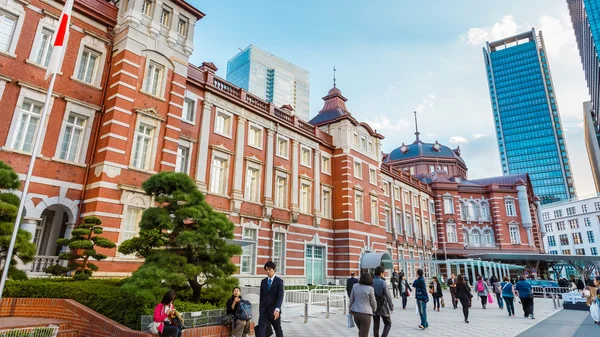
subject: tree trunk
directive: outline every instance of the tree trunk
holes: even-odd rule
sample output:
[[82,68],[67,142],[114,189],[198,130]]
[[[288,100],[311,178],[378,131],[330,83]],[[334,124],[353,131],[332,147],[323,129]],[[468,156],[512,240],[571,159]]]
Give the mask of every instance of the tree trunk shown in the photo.
[[200,302],[200,298],[202,285],[198,282],[196,278],[189,278],[188,281],[193,291],[192,298],[192,302],[198,303]]

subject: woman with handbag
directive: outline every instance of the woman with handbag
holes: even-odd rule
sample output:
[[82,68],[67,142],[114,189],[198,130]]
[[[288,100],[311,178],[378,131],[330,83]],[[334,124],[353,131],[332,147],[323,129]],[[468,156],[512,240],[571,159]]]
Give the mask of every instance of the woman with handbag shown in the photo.
[[530,317],[531,319],[535,319],[533,311],[534,307],[534,299],[532,287],[530,283],[528,283],[523,275],[519,276],[519,280],[515,286],[515,288],[518,292],[519,297],[522,305],[524,313],[524,317]]
[[471,292],[470,288],[466,282],[462,274],[459,274],[457,278],[456,285],[456,295],[460,302],[462,307],[464,318],[465,323],[469,323],[468,319],[469,313],[469,309],[471,305],[471,299],[473,296]]
[[504,276],[503,281],[500,286],[501,288],[501,295],[506,305],[509,317],[514,315],[515,314],[514,307],[514,291],[513,286],[511,282],[509,282],[509,278],[506,276]]
[[359,337],[368,337],[373,315],[377,308],[377,304],[374,289],[372,286],[373,282],[369,273],[363,272],[361,275],[358,283],[354,285],[350,295],[350,301],[349,305],[350,309],[350,314],[353,316],[355,324],[359,331],[358,334]]
[[477,276],[476,289],[477,293],[481,300],[481,302],[483,309],[486,309],[486,307],[488,300],[489,288],[486,282],[484,282],[481,276]]
[[443,296],[442,291],[441,285],[436,276],[432,276],[432,281],[429,286],[429,292],[432,294],[434,306],[434,312],[437,308],[438,313],[440,310],[440,299]]
[[400,292],[402,299],[402,304],[403,310],[406,310],[407,301],[408,295],[409,297],[412,290],[409,285],[403,273],[401,273],[400,276],[400,285],[399,283],[400,288]]
[[174,290],[169,290],[163,297],[160,303],[156,307],[154,311],[153,318],[153,324],[160,336],[167,337],[180,337],[182,333],[181,329],[171,321],[170,317],[174,316],[176,312],[172,302],[176,299],[176,294]]

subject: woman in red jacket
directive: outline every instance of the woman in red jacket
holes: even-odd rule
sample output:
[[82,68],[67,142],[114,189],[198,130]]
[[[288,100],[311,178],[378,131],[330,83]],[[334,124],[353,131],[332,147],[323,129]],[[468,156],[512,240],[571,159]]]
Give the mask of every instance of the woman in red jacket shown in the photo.
[[182,333],[180,329],[176,326],[171,323],[170,317],[175,314],[175,309],[172,302],[176,299],[176,294],[174,290],[169,290],[163,297],[162,301],[156,307],[154,311],[153,318],[154,322],[160,323],[157,330],[161,336],[180,337]]

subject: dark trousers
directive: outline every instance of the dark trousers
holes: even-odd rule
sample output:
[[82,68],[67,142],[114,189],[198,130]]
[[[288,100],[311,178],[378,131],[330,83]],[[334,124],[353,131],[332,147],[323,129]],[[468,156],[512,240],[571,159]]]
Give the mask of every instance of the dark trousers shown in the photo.
[[403,309],[405,309],[407,304],[407,294],[405,293],[403,293],[401,294],[402,298],[402,305]]
[[434,311],[437,307],[439,310],[440,306],[440,297],[433,297],[434,309]]
[[397,297],[399,292],[398,285],[392,284],[393,293],[393,297],[395,298]]
[[533,298],[525,297],[521,297],[523,298],[520,298],[522,305],[524,313],[524,316],[527,317],[531,315],[533,315],[534,303],[534,302]]
[[456,296],[456,292],[451,290],[450,292],[451,294],[451,298],[454,309],[456,309],[458,305],[458,300]]
[[462,306],[462,309],[465,321],[466,320],[468,320],[470,303],[472,301],[468,298],[460,298],[460,302]]
[[502,309],[504,305],[503,306],[503,302],[502,297],[500,293],[496,293],[495,295],[496,295],[497,302],[500,308]]
[[514,297],[503,297],[504,301],[504,302],[506,305],[509,315],[513,315],[515,314],[514,303]]
[[180,337],[182,333],[182,331],[176,326],[172,325],[168,325],[165,323],[163,327],[162,337]]
[[353,317],[355,322],[355,324],[358,329],[358,336],[361,337],[368,337],[372,318],[372,316],[368,314],[360,313],[353,313]]
[[259,328],[256,333],[256,337],[266,337],[267,326],[270,325],[272,326],[275,333],[276,337],[283,337],[283,334],[281,326],[281,320],[280,318],[276,320],[272,314],[261,314],[259,318]]
[[382,337],[387,337],[391,328],[391,319],[390,317],[380,316],[373,316],[374,330],[373,328],[374,336],[375,337],[379,337],[380,319],[380,318],[383,320],[384,326],[383,332],[381,336]]
[[482,307],[485,308],[487,303],[487,296],[479,296],[481,300]]

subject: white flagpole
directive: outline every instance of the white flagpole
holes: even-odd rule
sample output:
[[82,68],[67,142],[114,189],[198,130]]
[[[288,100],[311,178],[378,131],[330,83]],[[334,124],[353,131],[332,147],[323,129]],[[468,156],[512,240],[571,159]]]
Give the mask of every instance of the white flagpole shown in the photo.
[[37,129],[33,148],[27,175],[26,175],[17,215],[15,221],[12,235],[3,270],[2,277],[0,281],[0,301],[1,301],[8,274],[9,269],[18,232],[24,207],[27,197],[29,186],[33,172],[35,161],[37,157],[39,147],[42,142],[42,135],[45,121],[50,105],[54,85],[57,73],[53,73],[51,79],[40,119],[40,123]]

